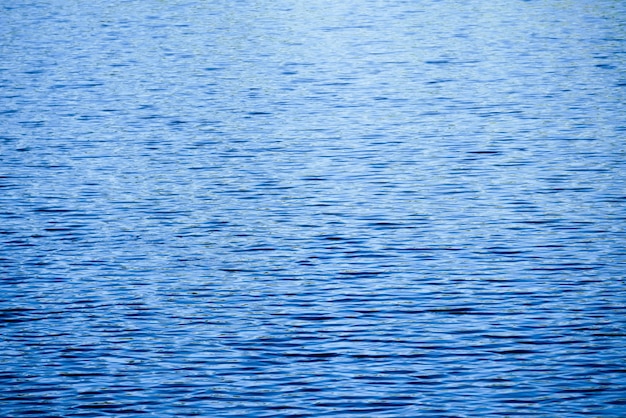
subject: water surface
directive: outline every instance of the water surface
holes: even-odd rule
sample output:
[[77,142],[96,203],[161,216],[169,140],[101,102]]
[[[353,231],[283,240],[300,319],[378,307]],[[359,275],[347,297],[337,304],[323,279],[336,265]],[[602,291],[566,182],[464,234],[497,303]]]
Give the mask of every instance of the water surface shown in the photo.
[[626,210],[626,3],[618,0],[472,1],[311,0],[245,1],[13,1],[0,7],[0,415],[9,417],[198,416],[215,417],[490,417],[626,417],[626,259],[625,232]]

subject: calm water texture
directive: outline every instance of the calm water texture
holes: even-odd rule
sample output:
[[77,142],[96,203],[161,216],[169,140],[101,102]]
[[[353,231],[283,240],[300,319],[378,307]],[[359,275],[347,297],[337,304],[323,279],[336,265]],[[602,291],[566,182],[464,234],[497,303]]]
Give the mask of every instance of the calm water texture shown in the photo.
[[11,0],[0,5],[0,417],[204,416],[209,417],[532,417],[626,417],[626,2],[619,0],[413,0],[139,1]]

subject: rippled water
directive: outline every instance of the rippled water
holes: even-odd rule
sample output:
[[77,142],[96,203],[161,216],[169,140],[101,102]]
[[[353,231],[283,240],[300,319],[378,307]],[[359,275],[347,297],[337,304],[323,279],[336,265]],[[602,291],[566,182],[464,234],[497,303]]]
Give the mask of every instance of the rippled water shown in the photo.
[[0,6],[0,272],[0,416],[11,417],[193,416],[322,417],[626,416],[626,3],[620,0],[422,0],[133,1],[13,0]]

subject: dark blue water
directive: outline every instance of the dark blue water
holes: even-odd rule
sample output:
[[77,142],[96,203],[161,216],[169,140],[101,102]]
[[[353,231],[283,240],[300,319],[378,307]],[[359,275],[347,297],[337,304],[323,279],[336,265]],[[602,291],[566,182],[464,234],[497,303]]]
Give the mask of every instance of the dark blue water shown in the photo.
[[0,417],[478,417],[625,417],[626,407],[626,2],[619,0],[414,0],[141,1],[11,0],[0,7]]

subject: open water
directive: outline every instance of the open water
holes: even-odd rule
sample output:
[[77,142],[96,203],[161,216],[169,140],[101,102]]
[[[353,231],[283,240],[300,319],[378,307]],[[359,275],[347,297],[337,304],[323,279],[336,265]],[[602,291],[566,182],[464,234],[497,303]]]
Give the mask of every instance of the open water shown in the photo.
[[620,0],[275,0],[147,1],[10,0],[0,6],[0,417],[581,417],[626,417],[626,2]]

